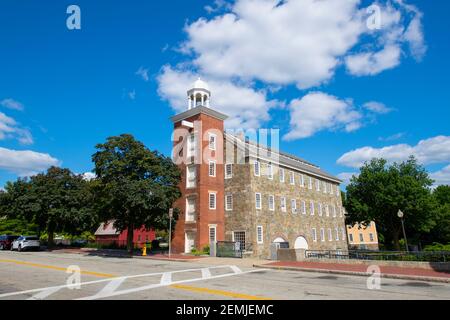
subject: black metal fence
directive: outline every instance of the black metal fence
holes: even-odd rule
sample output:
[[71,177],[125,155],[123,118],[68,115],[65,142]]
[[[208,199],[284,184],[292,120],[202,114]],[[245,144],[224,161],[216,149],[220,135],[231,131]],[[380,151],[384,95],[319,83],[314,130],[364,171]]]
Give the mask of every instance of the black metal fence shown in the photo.
[[342,250],[306,250],[305,255],[306,258],[324,259],[349,259],[372,260],[399,261],[413,261],[436,262],[450,262],[450,251],[420,251],[416,252],[396,251],[372,251],[350,250],[346,251]]
[[240,242],[226,241],[217,241],[216,250],[216,256],[219,257],[225,257],[242,258],[243,254],[243,247]]

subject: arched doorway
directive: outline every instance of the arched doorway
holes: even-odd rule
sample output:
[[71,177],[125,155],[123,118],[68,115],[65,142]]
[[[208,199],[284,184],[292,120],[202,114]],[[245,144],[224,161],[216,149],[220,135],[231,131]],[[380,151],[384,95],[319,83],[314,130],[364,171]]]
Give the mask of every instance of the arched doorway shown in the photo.
[[303,249],[308,250],[308,245],[307,240],[302,236],[300,236],[296,238],[294,245],[294,249]]
[[278,237],[274,239],[273,242],[273,243],[277,243],[286,242],[283,238],[279,237]]

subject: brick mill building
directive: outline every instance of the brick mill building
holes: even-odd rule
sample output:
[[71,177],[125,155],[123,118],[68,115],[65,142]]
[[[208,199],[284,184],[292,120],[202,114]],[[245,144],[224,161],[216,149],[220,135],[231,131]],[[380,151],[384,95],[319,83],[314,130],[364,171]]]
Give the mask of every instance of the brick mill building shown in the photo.
[[235,134],[224,131],[224,122],[227,116],[210,107],[210,93],[208,85],[199,78],[187,92],[188,106],[187,110],[170,118],[174,124],[173,140],[174,144],[173,159],[182,171],[182,180],[180,184],[182,195],[174,205],[180,210],[173,237],[172,246],[174,251],[188,253],[194,248],[200,250],[211,243],[218,241],[232,241],[239,242],[243,250],[254,256],[268,257],[271,244],[275,242],[288,243],[290,248],[315,250],[347,250],[347,239],[344,212],[339,188],[340,180],[308,161],[252,141],[242,134]]

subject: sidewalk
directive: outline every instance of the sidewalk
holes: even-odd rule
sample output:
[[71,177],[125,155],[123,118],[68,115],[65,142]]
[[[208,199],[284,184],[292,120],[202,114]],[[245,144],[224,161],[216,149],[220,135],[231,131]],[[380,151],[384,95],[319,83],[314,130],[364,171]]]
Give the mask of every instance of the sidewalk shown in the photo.
[[[284,262],[273,262],[265,264],[255,264],[254,267],[266,268],[282,270],[301,271],[314,272],[331,273],[352,275],[369,276],[373,274],[367,270],[370,265],[362,264],[347,264],[314,262],[296,261],[286,261]],[[379,266],[381,273],[381,277],[403,279],[441,282],[450,283],[450,273],[437,271],[430,269],[403,267],[385,266]],[[376,265],[375,260],[373,265]]]

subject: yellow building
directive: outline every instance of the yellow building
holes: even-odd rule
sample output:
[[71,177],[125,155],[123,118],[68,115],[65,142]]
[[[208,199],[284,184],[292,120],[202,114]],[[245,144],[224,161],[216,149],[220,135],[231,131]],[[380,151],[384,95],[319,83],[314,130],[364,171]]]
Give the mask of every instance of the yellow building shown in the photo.
[[378,239],[375,221],[371,221],[367,226],[357,223],[353,226],[347,225],[347,233],[348,237],[349,249],[372,250],[379,250]]

